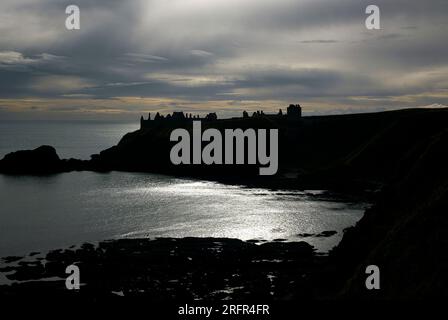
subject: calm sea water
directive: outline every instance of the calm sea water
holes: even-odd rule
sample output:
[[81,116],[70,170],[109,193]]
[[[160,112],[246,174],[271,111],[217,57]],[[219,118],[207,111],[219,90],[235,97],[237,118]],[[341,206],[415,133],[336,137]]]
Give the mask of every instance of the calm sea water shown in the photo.
[[[279,238],[290,240],[305,240],[316,246],[319,251],[326,251],[339,242],[343,229],[356,223],[362,215],[365,205],[325,199],[314,195],[320,192],[274,191],[156,175],[148,174],[115,172],[104,174],[88,172],[76,172],[42,177],[16,177],[0,175],[0,256],[25,254],[34,251],[43,251],[78,244],[83,242],[125,237],[228,237],[244,239],[262,239],[271,240]],[[5,152],[47,144],[55,145],[62,157],[87,157],[91,154],[115,144],[124,133],[136,129],[135,125],[123,124],[61,123],[39,124],[23,123],[15,128],[12,124],[0,126],[0,151]],[[299,233],[318,233],[327,230],[339,231],[337,235],[330,238],[300,238]]]

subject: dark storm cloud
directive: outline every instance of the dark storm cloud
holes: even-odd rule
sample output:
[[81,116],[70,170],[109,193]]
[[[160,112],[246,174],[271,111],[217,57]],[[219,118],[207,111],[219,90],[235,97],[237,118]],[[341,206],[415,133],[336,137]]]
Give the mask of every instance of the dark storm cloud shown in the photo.
[[[413,0],[376,1],[382,12],[382,31],[368,31],[364,25],[366,7],[372,1],[346,0],[339,1],[283,0],[210,1],[198,0],[149,1],[137,0],[75,0],[81,11],[81,31],[66,31],[64,25],[65,7],[74,1],[40,0],[4,0],[0,20],[0,98],[44,97],[53,98],[91,97],[98,99],[111,99],[115,97],[160,97],[195,101],[237,99],[262,100],[266,99],[318,101],[324,100],[328,103],[354,103],[354,97],[361,96],[371,100],[358,102],[377,101],[393,104],[397,96],[412,96],[401,99],[411,105],[427,101],[448,102],[443,88],[447,88],[448,50],[446,42],[448,2],[444,0],[421,1]],[[421,98],[427,92],[433,93],[431,97]]]

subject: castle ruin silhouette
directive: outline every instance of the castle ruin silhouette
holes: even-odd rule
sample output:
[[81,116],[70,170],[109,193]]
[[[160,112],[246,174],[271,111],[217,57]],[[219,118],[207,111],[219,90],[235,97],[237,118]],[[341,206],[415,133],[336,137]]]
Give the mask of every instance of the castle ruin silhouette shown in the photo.
[[[169,123],[177,123],[175,122],[183,123],[189,121],[208,121],[210,122],[218,120],[218,116],[215,112],[209,113],[204,117],[201,118],[199,115],[194,115],[191,113],[186,113],[179,111],[181,112],[174,112],[165,116],[161,115],[158,111],[153,119],[151,119],[151,113],[148,114],[148,118],[146,120],[142,115],[140,121],[140,128],[142,129],[151,128],[153,124],[162,122]],[[273,118],[278,119],[297,120],[301,119],[302,115],[302,107],[298,104],[291,104],[287,107],[286,114],[284,114],[281,108],[277,114],[266,114],[262,111],[257,111],[252,114],[251,118]],[[243,111],[243,119],[249,119],[250,117],[248,111]],[[237,117],[232,119],[238,119]]]

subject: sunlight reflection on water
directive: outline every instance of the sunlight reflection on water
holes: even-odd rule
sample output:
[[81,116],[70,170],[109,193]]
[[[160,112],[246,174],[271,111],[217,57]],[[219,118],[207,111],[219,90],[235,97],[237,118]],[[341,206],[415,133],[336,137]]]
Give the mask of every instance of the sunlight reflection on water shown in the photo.
[[[115,172],[107,174],[82,172],[64,174],[48,177],[9,177],[0,175],[0,198],[3,208],[0,217],[0,256],[37,250],[56,248],[82,242],[124,237],[228,237],[246,240],[253,239],[271,240],[281,238],[290,241],[306,240],[320,251],[326,251],[339,242],[343,229],[354,224],[362,215],[365,204],[352,204],[341,201],[315,198],[323,192],[273,191],[263,189],[224,185],[219,183],[179,179],[157,175]],[[330,238],[301,238],[297,234],[310,233],[319,233],[327,230],[336,230],[338,234]]]

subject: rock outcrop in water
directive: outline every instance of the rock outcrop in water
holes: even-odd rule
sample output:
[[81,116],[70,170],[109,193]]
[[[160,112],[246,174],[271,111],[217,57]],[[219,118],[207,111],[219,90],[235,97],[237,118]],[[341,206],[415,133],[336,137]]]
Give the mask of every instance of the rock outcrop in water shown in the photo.
[[65,171],[63,169],[63,163],[57,154],[55,149],[50,146],[42,146],[32,150],[27,150],[14,152],[6,155],[0,162],[0,172],[15,174],[13,173],[24,174],[46,174]]
[[32,150],[23,150],[10,153],[5,156],[0,162],[0,173],[15,175],[43,175],[54,174],[73,171],[104,171],[102,167],[97,166],[94,161],[90,161],[74,159],[60,159],[54,147],[44,145]]

